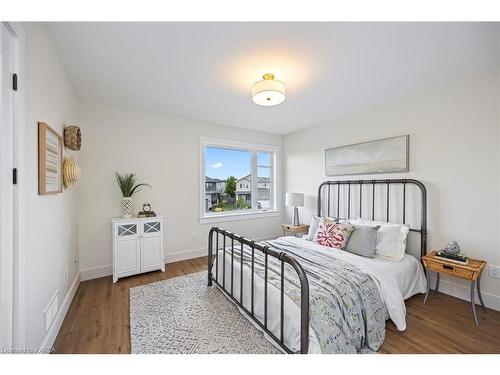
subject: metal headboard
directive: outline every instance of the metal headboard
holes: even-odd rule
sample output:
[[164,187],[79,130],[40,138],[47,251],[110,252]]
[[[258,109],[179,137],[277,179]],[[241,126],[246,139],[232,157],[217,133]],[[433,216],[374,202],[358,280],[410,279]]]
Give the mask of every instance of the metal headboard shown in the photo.
[[[427,193],[425,185],[420,181],[413,179],[377,179],[373,180],[357,180],[325,181],[320,185],[318,191],[317,212],[318,216],[329,216],[334,215],[340,219],[351,219],[351,199],[357,199],[359,203],[359,217],[363,218],[363,206],[362,202],[363,198],[363,186],[370,186],[372,199],[372,220],[375,220],[375,185],[386,185],[385,213],[386,213],[385,221],[389,222],[390,219],[391,185],[402,185],[402,223],[406,225],[406,199],[407,192],[406,185],[411,184],[417,186],[420,190],[421,194],[420,207],[421,205],[420,224],[420,228],[410,228],[410,231],[415,232],[420,234],[420,252],[422,257],[426,254],[427,246]],[[340,217],[340,211],[341,201],[345,194],[340,194],[340,185],[347,185],[347,217]],[[359,186],[359,194],[351,194],[351,186]],[[326,212],[322,212],[323,205],[321,199],[327,199]],[[336,201],[332,208],[336,208],[336,213],[331,213],[331,203]]]

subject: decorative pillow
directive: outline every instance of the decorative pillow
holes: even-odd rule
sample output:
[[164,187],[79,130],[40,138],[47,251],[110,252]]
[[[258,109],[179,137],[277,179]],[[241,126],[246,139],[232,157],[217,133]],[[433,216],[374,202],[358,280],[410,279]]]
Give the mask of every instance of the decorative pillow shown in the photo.
[[355,227],[349,224],[340,224],[332,222],[328,220],[322,220],[317,230],[314,238],[314,242],[324,246],[332,247],[342,249],[344,248],[348,240],[350,235],[355,228]]
[[313,217],[310,224],[308,233],[304,238],[309,239],[307,240],[313,241],[317,230],[319,226],[322,221],[326,221],[334,223],[337,222],[337,219],[332,217],[325,217],[313,216]]
[[398,261],[403,258],[406,250],[406,244],[409,231],[409,226],[405,224],[396,224],[387,222],[356,219],[351,221],[352,224],[362,223],[362,225],[377,226],[381,226],[377,233],[377,237],[376,254],[390,260]]
[[346,251],[354,254],[369,258],[374,258],[376,249],[379,226],[356,226],[349,238],[345,248]]

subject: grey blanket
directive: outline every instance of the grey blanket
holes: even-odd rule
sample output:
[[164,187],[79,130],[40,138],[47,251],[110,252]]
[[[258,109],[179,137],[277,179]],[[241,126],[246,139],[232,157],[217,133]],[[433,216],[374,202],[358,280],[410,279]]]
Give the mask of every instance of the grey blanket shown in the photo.
[[[266,242],[265,244],[279,251],[283,251],[297,259],[302,266],[308,277],[310,293],[310,325],[319,340],[322,353],[358,353],[367,348],[376,351],[383,343],[385,336],[385,323],[387,312],[376,285],[370,276],[350,264],[321,253],[301,248],[298,242],[288,241],[285,238]],[[300,307],[300,283],[295,271],[288,264],[285,268],[285,294]],[[269,261],[268,281],[280,289],[280,262],[272,257],[268,257]],[[264,279],[264,256],[259,251],[255,251],[255,272]],[[251,267],[250,248],[244,247],[244,265]],[[235,248],[236,259],[240,258],[239,251]]]

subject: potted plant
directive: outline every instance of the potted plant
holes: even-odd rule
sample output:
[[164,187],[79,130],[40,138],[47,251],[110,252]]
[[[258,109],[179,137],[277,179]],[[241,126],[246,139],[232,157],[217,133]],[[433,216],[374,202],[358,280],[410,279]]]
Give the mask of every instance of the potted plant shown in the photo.
[[132,196],[141,190],[141,187],[151,187],[151,185],[144,183],[137,183],[135,173],[129,173],[122,176],[117,172],[115,172],[115,176],[123,196],[121,201],[122,217],[125,218],[131,218],[132,216],[133,203]]

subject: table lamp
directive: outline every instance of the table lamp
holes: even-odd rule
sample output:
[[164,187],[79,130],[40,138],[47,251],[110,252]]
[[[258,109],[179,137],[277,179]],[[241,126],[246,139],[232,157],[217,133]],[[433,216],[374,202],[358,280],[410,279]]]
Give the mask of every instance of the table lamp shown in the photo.
[[295,226],[301,225],[299,223],[299,218],[298,207],[303,207],[304,205],[304,194],[302,193],[286,193],[286,206],[289,206],[294,207],[293,214],[293,220],[292,225]]

